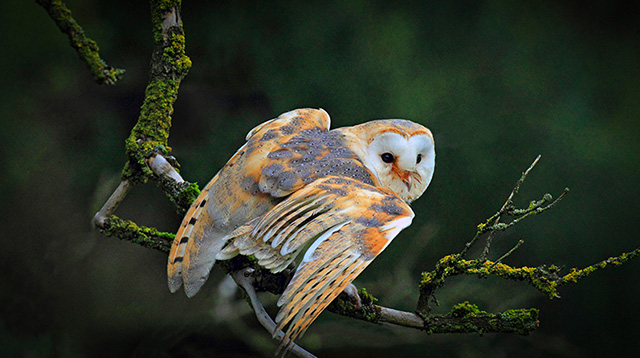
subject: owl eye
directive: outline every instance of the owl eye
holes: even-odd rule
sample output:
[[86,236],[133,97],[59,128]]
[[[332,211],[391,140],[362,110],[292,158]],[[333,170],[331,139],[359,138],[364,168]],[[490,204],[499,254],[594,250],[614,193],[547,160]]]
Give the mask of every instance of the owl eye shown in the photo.
[[416,163],[420,163],[422,159],[422,155],[420,154],[417,155]]
[[393,154],[386,152],[387,153],[383,153],[381,156],[382,161],[386,163],[391,163],[395,161],[395,156],[394,158]]

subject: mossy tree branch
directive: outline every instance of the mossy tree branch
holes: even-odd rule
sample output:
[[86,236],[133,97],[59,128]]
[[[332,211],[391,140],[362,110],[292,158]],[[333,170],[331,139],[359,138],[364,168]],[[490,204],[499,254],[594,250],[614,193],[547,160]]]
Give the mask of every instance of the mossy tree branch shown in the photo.
[[123,179],[131,180],[134,184],[144,183],[149,179],[157,179],[156,175],[148,165],[148,160],[156,154],[167,155],[171,149],[168,145],[168,140],[173,111],[173,105],[177,97],[179,86],[191,67],[191,60],[185,55],[185,39],[180,12],[180,1],[173,1],[151,0],[151,10],[154,44],[151,64],[150,79],[145,91],[145,97],[138,120],[125,142],[127,155],[129,159],[122,173]]
[[129,220],[125,220],[113,215],[106,219],[106,220],[101,231],[105,236],[115,236],[120,238],[145,247],[158,250],[163,252],[168,253],[175,235],[170,233],[161,232],[154,228],[139,226],[135,223]]
[[[152,29],[154,41],[149,82],[145,91],[145,96],[137,122],[125,142],[125,148],[128,159],[122,172],[122,182],[102,208],[94,217],[93,223],[103,234],[127,240],[132,240],[137,226],[129,221],[123,221],[113,215],[118,205],[128,193],[132,186],[145,183],[149,180],[157,181],[162,189],[176,206],[179,213],[184,213],[200,192],[197,184],[184,181],[176,169],[179,165],[169,154],[171,149],[168,145],[168,140],[174,104],[181,81],[187,74],[191,66],[191,61],[185,52],[185,37],[180,13],[181,1],[171,1],[151,0]],[[168,250],[170,246],[159,245],[155,234],[151,235],[141,228],[136,242],[144,246]],[[172,234],[160,233],[165,238]]]
[[[539,155],[517,182],[501,209],[483,223],[479,224],[475,236],[468,242],[460,253],[443,257],[436,265],[435,270],[423,273],[419,287],[420,293],[416,311],[427,322],[431,321],[431,302],[437,303],[435,296],[435,291],[444,286],[446,277],[462,275],[476,275],[480,277],[486,277],[492,275],[505,279],[526,282],[550,298],[560,298],[558,288],[569,283],[576,283],[578,279],[582,278],[599,269],[612,265],[618,265],[632,258],[638,256],[640,248],[628,253],[613,257],[582,269],[573,268],[568,274],[560,275],[561,268],[555,265],[543,265],[536,267],[512,267],[500,262],[522,245],[523,240],[519,240],[514,247],[494,262],[487,259],[490,247],[494,234],[498,231],[503,231],[526,218],[543,212],[551,208],[570,191],[567,187],[557,199],[553,200],[551,194],[545,194],[541,200],[531,201],[527,208],[519,209],[514,206],[513,199],[529,173],[540,159]],[[538,326],[531,320],[537,320],[537,315],[530,310],[512,310],[503,312],[501,316],[508,312],[510,317],[515,319],[523,327],[530,329]],[[477,259],[471,260],[465,259],[465,255],[481,236],[488,233],[487,238],[481,254]],[[505,223],[500,221],[505,216],[513,217],[512,221]],[[517,329],[517,333],[528,332]]]
[[478,307],[468,302],[464,302],[453,306],[450,312],[445,315],[431,315],[425,318],[425,325],[427,334],[438,333],[513,333],[521,335],[527,335],[532,331],[538,328],[538,309],[517,309],[507,310],[501,313],[495,314],[488,313],[478,309]]
[[95,41],[86,36],[85,32],[72,16],[71,12],[61,0],[36,0],[37,4],[43,7],[54,21],[60,30],[68,36],[70,44],[77,52],[82,61],[87,65],[95,80],[99,84],[114,85],[124,74],[126,70],[111,67],[100,57],[98,44]]

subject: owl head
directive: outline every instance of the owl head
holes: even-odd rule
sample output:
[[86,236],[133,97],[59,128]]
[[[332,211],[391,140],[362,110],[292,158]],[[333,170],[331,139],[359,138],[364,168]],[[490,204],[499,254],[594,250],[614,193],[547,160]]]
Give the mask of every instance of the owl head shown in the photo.
[[348,142],[351,150],[355,152],[363,163],[377,178],[381,186],[389,188],[408,204],[421,196],[428,186],[432,178],[435,167],[435,146],[433,136],[429,129],[421,125],[408,120],[396,119],[385,119],[372,121],[351,127],[341,128],[342,133],[351,138]]

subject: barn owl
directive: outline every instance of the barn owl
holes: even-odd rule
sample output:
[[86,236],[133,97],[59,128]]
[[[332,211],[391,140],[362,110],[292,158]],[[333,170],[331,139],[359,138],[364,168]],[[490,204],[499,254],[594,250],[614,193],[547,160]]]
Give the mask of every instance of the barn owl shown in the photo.
[[203,285],[216,261],[229,259],[237,255],[253,255],[260,265],[275,273],[284,270],[306,248],[292,279],[277,302],[280,308],[275,320],[278,332],[287,329],[284,342],[291,342],[301,335],[334,298],[344,290],[395,237],[399,232],[411,224],[414,214],[408,204],[422,195],[431,181],[435,164],[434,138],[428,128],[410,121],[398,119],[376,120],[354,126],[330,130],[330,116],[323,109],[298,109],[283,114],[254,128],[246,137],[246,142],[204,188],[187,213],[175,237],[168,260],[168,280],[170,291],[175,293],[182,285],[188,297],[195,295]]

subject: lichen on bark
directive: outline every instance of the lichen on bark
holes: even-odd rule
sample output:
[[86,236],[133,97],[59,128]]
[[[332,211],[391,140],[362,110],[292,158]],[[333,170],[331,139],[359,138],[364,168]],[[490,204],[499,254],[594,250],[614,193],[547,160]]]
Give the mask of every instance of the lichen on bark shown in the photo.
[[168,144],[169,131],[172,123],[173,105],[177,98],[179,86],[191,67],[191,61],[185,52],[185,36],[179,13],[181,1],[151,1],[152,25],[155,40],[151,63],[150,80],[145,91],[145,97],[138,120],[125,142],[126,151],[129,159],[122,173],[123,179],[128,179],[135,183],[144,183],[150,178],[155,179],[153,172],[147,167],[147,159],[156,153],[166,155],[170,153],[171,149]]
[[36,0],[37,3],[44,8],[60,30],[68,36],[70,44],[77,52],[80,58],[87,66],[98,84],[104,84],[113,85],[124,75],[125,70],[112,67],[107,64],[101,57],[99,53],[99,48],[96,42],[87,36],[82,28],[73,17],[71,12],[61,0]]
[[174,238],[174,234],[158,231],[156,228],[140,226],[132,221],[122,219],[114,215],[106,219],[103,227],[99,228],[100,232],[106,236],[114,236],[124,240],[132,242],[141,246],[161,251],[168,254],[171,247],[171,244]]

